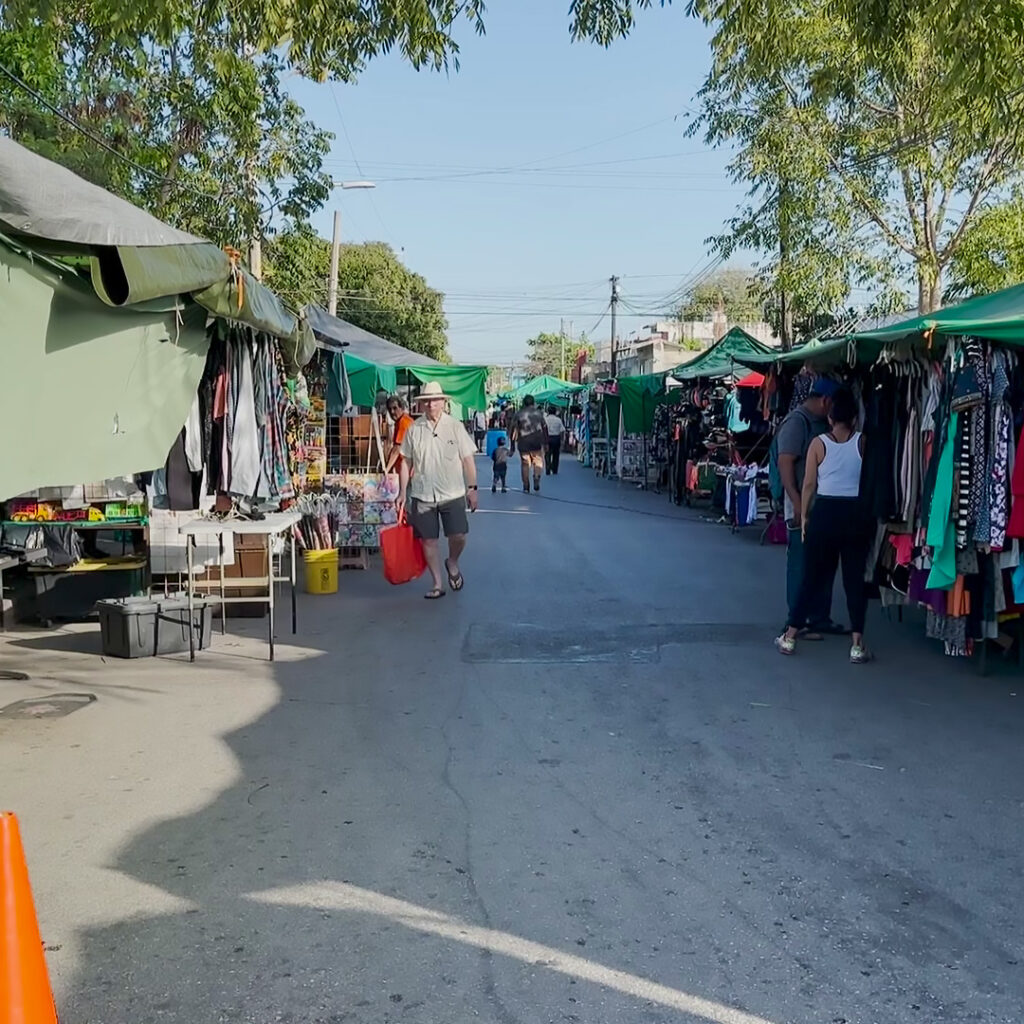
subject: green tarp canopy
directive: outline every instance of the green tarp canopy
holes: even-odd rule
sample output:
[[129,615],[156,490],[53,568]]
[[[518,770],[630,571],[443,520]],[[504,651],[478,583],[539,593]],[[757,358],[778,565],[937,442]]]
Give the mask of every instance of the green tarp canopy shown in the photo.
[[823,340],[813,339],[788,352],[777,354],[774,361],[782,365],[809,363],[814,364],[829,365],[838,363],[846,360],[853,349],[850,340],[844,337]]
[[342,359],[348,380],[352,405],[372,408],[379,390],[394,394],[400,385],[408,386],[437,380],[452,397],[454,405],[482,410],[486,408],[485,386],[487,375],[487,367],[451,366],[396,344],[326,312],[320,307],[311,305],[306,308],[306,314],[316,336],[329,345],[341,346],[343,350],[335,352],[328,383],[328,413],[340,416],[344,411],[341,383]]
[[335,354],[331,369],[328,391],[328,414],[341,415],[344,409],[340,385],[340,360],[344,360],[349,382],[352,405],[372,408],[379,390],[389,394],[397,392],[400,385],[409,386],[435,381],[441,384],[446,394],[450,395],[454,405],[477,410],[486,410],[485,386],[488,374],[487,367],[479,366],[421,365],[382,365],[366,361],[347,352]]
[[5,439],[5,451],[0,463],[0,500],[43,487],[87,483],[161,467],[189,414],[205,364],[208,343],[205,329],[206,311],[189,301],[170,311],[111,307],[101,302],[87,281],[74,270],[40,255],[25,255],[0,240],[0,307],[3,311],[4,331],[0,346],[4,385],[0,411],[0,433]]
[[624,432],[632,434],[645,434],[651,432],[655,407],[668,396],[665,385],[665,374],[647,374],[649,375],[629,376],[617,378],[618,395],[621,405]]
[[851,335],[859,348],[863,345],[881,345],[920,335],[932,330],[939,335],[965,335],[1024,345],[1024,283],[990,294],[976,297],[928,314],[919,315],[881,329],[862,332]]
[[843,337],[822,341],[815,339],[796,349],[775,358],[781,364],[806,362],[824,368],[844,363],[872,362],[885,346],[901,343],[911,344],[933,331],[937,336],[971,336],[1000,341],[1006,344],[1024,346],[1024,285],[1018,285],[987,295],[979,296],[934,312],[911,317],[881,328],[851,333]]
[[680,380],[726,377],[734,373],[737,365],[748,368],[772,363],[778,356],[778,351],[763,344],[740,328],[734,327],[715,344],[688,363],[682,364],[671,371],[671,375]]
[[214,315],[239,322],[277,338],[289,373],[297,372],[315,352],[315,341],[304,319],[291,312],[271,290],[255,279],[239,264],[234,267],[226,252],[209,241],[171,227],[140,208],[6,138],[0,137],[0,225],[16,242],[40,253],[86,256],[95,293],[109,306],[126,307],[186,294]]
[[535,377],[516,388],[509,394],[509,398],[518,404],[528,395],[532,395],[539,404],[548,403],[562,405],[568,404],[564,396],[586,389],[586,385],[569,382],[548,374],[543,374]]

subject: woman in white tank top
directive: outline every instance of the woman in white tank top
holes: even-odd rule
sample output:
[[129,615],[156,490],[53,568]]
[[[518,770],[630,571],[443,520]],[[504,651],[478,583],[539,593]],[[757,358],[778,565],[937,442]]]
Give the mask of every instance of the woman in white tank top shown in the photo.
[[805,570],[801,591],[790,625],[775,643],[782,654],[795,654],[798,624],[806,619],[807,607],[820,588],[830,585],[840,561],[851,622],[852,638],[850,657],[851,663],[860,664],[871,659],[862,642],[867,604],[866,564],[872,536],[872,524],[860,496],[864,436],[855,429],[858,409],[852,392],[841,388],[834,396],[829,414],[830,432],[815,438],[808,448],[802,496],[802,517],[805,547]]

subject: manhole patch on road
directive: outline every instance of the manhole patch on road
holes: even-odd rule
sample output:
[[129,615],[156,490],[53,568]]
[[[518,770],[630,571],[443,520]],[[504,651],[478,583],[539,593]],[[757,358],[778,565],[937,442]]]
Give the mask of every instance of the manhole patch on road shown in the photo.
[[470,625],[464,642],[462,656],[464,661],[474,663],[653,663],[660,661],[661,647],[676,644],[762,644],[764,629],[747,623],[690,623],[597,627],[589,635],[578,629],[565,629],[529,624],[477,624]]
[[63,717],[96,701],[96,695],[85,693],[59,693],[40,697],[29,698],[17,701],[0,708],[0,719],[15,720],[25,720]]

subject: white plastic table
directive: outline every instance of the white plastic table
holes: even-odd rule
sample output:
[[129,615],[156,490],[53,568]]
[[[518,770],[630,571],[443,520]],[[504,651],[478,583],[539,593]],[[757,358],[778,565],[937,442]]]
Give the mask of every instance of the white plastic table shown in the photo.
[[[221,609],[222,633],[226,632],[226,605],[230,603],[267,603],[269,610],[269,660],[274,661],[275,605],[275,583],[290,582],[291,592],[292,634],[297,632],[296,589],[296,562],[293,529],[301,520],[301,513],[288,511],[268,514],[261,520],[199,518],[179,526],[179,532],[186,536],[187,586],[189,629],[190,661],[195,659],[194,631],[192,627],[194,603],[197,589],[208,590],[218,586]],[[265,576],[232,578],[230,583],[233,588],[267,587],[268,596],[246,597],[227,597],[225,591],[223,538],[226,533],[266,536],[267,571]],[[197,581],[194,576],[194,545],[198,535],[218,537],[219,581]],[[280,535],[286,537],[290,556],[290,576],[274,576],[272,538]]]

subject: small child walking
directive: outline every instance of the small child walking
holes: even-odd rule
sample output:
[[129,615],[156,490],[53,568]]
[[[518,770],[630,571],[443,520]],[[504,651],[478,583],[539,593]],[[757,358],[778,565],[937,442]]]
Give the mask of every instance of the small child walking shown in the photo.
[[492,487],[492,493],[496,493],[500,481],[502,493],[507,493],[506,479],[509,451],[505,437],[501,436],[492,455],[493,470]]

